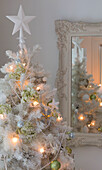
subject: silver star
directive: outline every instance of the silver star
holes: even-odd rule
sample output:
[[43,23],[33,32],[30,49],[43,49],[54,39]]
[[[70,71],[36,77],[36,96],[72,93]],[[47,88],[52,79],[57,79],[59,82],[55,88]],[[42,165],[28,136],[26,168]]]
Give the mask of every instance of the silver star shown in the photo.
[[7,18],[11,20],[11,21],[15,23],[15,24],[12,35],[14,35],[14,34],[22,29],[29,34],[31,34],[30,31],[28,24],[29,22],[35,18],[35,16],[25,16],[22,6],[20,4],[19,13],[18,11],[18,16],[6,16]]
[[81,39],[78,37],[74,38],[73,37],[72,41],[74,45],[76,45],[80,50],[80,45],[84,39]]

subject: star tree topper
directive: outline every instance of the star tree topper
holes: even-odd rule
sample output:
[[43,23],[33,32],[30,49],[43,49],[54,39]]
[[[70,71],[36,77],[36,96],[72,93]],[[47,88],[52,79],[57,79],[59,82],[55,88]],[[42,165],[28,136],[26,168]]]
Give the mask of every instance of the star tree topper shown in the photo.
[[25,16],[22,6],[20,4],[19,12],[18,10],[18,15],[16,16],[6,16],[7,18],[11,20],[11,21],[15,23],[15,24],[12,35],[13,35],[17,32],[20,31],[19,38],[19,42],[20,48],[23,48],[24,40],[23,34],[23,30],[29,34],[31,34],[30,31],[28,23],[34,19],[36,17],[34,16]]

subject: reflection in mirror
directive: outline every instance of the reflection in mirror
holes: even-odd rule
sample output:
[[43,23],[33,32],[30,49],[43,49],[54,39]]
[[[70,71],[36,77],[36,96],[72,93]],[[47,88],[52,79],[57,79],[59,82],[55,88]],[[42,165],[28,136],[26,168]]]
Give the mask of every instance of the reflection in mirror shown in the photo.
[[92,36],[93,37],[85,36],[87,37],[82,36],[84,37],[72,37],[72,126],[74,127],[74,131],[76,132],[93,133],[102,133],[102,86],[101,88],[102,80],[102,37],[98,37]]

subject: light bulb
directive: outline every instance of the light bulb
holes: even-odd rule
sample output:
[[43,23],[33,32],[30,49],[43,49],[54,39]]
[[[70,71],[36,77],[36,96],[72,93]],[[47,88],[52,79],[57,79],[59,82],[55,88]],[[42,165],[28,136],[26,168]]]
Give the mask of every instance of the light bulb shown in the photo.
[[26,66],[26,63],[23,63],[23,66]]
[[95,122],[94,119],[91,123],[91,126],[95,126]]
[[13,69],[13,65],[9,66],[10,70],[12,71]]
[[81,115],[77,118],[82,121],[86,118],[82,115]]
[[89,85],[90,89],[92,86],[93,85]]
[[101,87],[101,84],[98,85]]
[[20,49],[19,54],[22,55],[22,50],[21,51]]
[[39,104],[37,101],[34,101],[33,104],[35,107]]
[[43,147],[39,149],[40,153],[44,153],[45,151]]
[[30,105],[32,107],[36,107],[39,103],[37,101],[33,101]]
[[2,119],[4,119],[4,115],[2,114],[0,114],[0,119],[4,120]]
[[92,125],[88,124],[88,128],[89,127]]
[[59,122],[63,120],[63,118],[59,116],[58,115],[57,121]]
[[12,142],[13,144],[17,144],[19,141],[19,137],[15,136],[16,137],[12,137]]
[[102,106],[102,102],[100,102],[100,106]]
[[40,87],[39,86],[35,89],[38,91],[40,91]]

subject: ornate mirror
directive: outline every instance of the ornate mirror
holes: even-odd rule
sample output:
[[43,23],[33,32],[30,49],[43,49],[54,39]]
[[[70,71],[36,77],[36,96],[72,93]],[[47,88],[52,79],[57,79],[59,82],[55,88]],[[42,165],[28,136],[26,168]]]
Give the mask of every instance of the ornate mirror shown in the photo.
[[59,51],[59,65],[57,74],[56,79],[56,84],[58,92],[58,96],[60,104],[60,110],[63,115],[64,119],[67,121],[69,126],[73,127],[73,131],[75,132],[75,138],[73,141],[73,145],[93,145],[102,146],[102,89],[102,34],[102,23],[95,23],[97,24],[89,23],[85,23],[81,22],[77,23],[70,22],[66,20],[57,20],[55,23],[57,36],[59,37],[57,42]]

